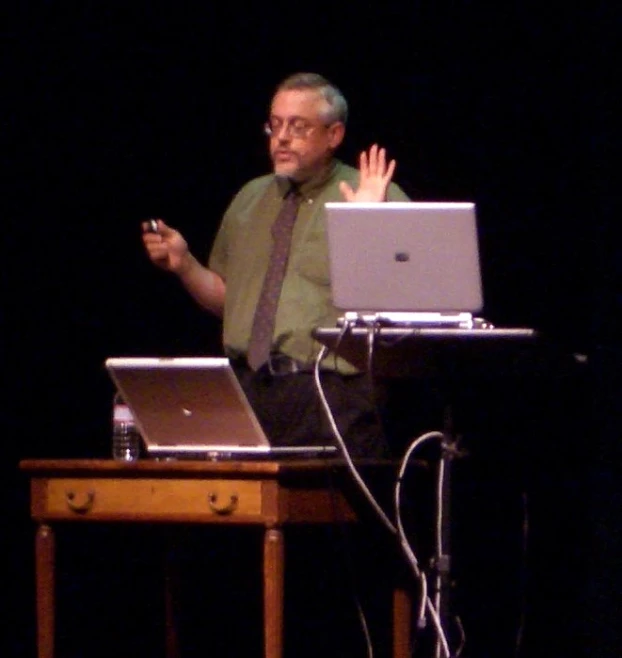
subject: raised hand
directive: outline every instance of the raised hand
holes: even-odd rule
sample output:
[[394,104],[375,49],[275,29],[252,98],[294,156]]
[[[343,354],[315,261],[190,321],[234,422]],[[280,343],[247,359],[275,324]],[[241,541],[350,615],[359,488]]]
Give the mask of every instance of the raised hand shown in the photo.
[[345,180],[340,183],[340,190],[346,201],[353,202],[378,202],[385,201],[387,189],[395,170],[396,160],[391,160],[387,166],[386,157],[386,150],[375,144],[370,148],[368,153],[364,151],[360,154],[359,163],[360,180],[356,192]]

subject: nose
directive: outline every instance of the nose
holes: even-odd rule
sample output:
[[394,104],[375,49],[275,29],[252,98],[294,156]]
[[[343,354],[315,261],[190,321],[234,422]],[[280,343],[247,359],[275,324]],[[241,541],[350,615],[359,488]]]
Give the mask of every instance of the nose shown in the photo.
[[284,123],[284,124],[280,126],[273,136],[280,142],[289,141],[291,137],[290,125],[288,123]]

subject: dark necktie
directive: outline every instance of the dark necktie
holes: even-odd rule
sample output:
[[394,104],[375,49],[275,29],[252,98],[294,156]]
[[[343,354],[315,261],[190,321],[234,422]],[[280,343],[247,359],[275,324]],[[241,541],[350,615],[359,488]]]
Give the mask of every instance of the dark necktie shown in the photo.
[[257,370],[268,360],[271,348],[275,323],[276,312],[287,265],[293,229],[301,199],[301,196],[296,188],[292,187],[285,197],[279,213],[272,227],[273,244],[268,267],[264,280],[257,307],[255,312],[247,357],[248,363],[253,370]]

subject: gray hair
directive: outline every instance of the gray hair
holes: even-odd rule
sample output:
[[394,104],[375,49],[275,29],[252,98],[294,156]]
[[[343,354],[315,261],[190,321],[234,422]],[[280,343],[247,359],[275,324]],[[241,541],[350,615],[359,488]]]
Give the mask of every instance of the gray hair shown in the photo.
[[327,103],[330,109],[324,115],[324,120],[328,123],[332,123],[338,121],[346,124],[348,116],[348,107],[346,99],[340,90],[321,75],[314,73],[297,73],[288,77],[279,84],[276,91],[304,89],[316,90]]

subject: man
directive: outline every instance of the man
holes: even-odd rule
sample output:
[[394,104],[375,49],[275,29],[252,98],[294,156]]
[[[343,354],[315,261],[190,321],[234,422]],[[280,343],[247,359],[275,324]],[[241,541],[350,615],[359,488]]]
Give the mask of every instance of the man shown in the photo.
[[[319,74],[303,73],[286,78],[275,90],[266,127],[274,173],[250,181],[239,191],[226,212],[205,268],[189,251],[185,239],[176,231],[158,219],[156,233],[145,232],[143,240],[150,259],[158,266],[177,275],[192,297],[203,307],[223,318],[223,346],[268,436],[276,445],[289,445],[334,442],[318,398],[311,370],[320,346],[310,334],[318,326],[334,326],[340,312],[332,305],[323,207],[327,201],[360,201],[407,200],[406,195],[391,182],[396,161],[386,162],[386,152],[375,145],[361,154],[358,171],[339,162],[334,156],[345,135],[347,104],[340,91]],[[365,379],[346,364],[329,359],[325,364],[322,382],[329,403],[351,454],[358,456],[381,456],[387,449],[376,407]],[[271,233],[284,206],[293,206],[294,222],[291,237],[281,238],[289,244],[285,257],[275,255],[276,234]],[[264,280],[278,278],[271,266],[280,260],[286,268],[279,294],[263,292]],[[255,311],[266,309],[270,296],[278,300],[276,314],[267,320]],[[269,345],[261,345],[261,327],[269,332]]]

